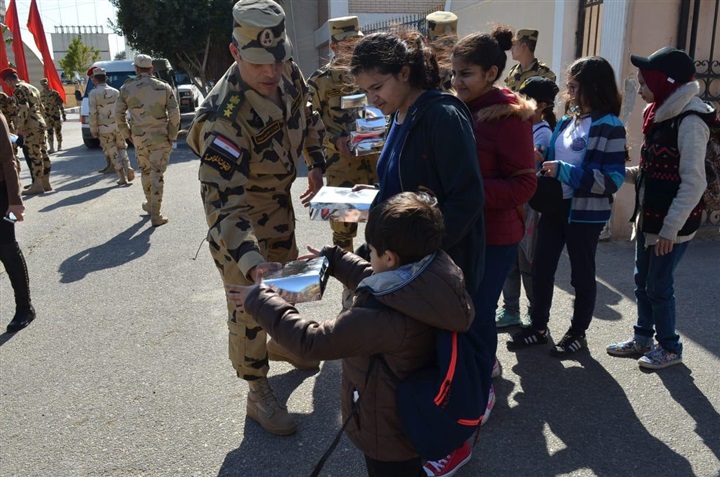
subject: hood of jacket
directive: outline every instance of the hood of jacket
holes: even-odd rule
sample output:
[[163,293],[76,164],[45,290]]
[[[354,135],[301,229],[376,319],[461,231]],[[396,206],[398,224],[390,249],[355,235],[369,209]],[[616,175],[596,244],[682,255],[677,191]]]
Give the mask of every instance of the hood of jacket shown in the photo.
[[437,328],[454,331],[467,331],[474,317],[474,311],[470,297],[467,293],[463,276],[461,271],[444,251],[439,251],[416,262],[404,265],[394,270],[374,274],[364,279],[358,286],[358,291],[365,290],[374,296],[380,303],[421,322]]
[[449,93],[444,93],[437,90],[427,90],[418,98],[413,106],[414,111],[409,115],[408,119],[410,122],[410,130],[420,119],[424,114],[436,104],[440,102],[446,103],[451,102],[455,103],[459,110],[467,114],[468,119],[471,119],[471,115],[466,104],[454,95]]
[[686,111],[693,111],[698,112],[701,116],[710,115],[710,120],[715,111],[710,105],[701,100],[698,96],[700,92],[700,87],[698,81],[692,81],[681,86],[670,95],[663,104],[658,107],[655,113],[655,124],[674,117]]
[[517,116],[524,120],[530,120],[534,115],[536,108],[536,103],[534,100],[518,95],[507,89],[496,88],[488,93],[468,103],[468,107],[477,121],[484,122],[496,121],[511,116]]

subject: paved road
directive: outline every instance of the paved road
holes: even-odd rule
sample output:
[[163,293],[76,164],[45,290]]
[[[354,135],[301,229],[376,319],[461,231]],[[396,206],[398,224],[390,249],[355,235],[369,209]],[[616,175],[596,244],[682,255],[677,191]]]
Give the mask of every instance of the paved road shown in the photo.
[[[167,173],[164,211],[172,222],[154,230],[140,208],[142,193],[139,185],[117,188],[112,177],[94,172],[104,164],[100,153],[82,147],[78,123],[65,124],[65,151],[53,155],[53,192],[27,200],[28,220],[16,228],[27,257],[38,320],[16,335],[0,335],[0,476],[191,476],[274,476],[307,475],[338,429],[339,363],[327,361],[318,372],[300,372],[285,364],[272,365],[271,383],[300,421],[300,432],[289,438],[272,437],[244,418],[245,384],[235,377],[226,355],[225,311],[221,283],[203,239],[206,231],[197,185],[197,159],[184,147],[175,151]],[[632,246],[627,243],[600,244],[598,255],[599,301],[589,338],[590,351],[573,360],[559,361],[540,348],[514,354],[505,349],[506,332],[501,333],[499,355],[505,371],[496,384],[499,399],[491,420],[483,430],[472,461],[457,476],[720,476],[720,389],[717,378],[720,361],[720,240],[708,239],[693,243],[677,273],[678,328],[685,342],[685,364],[656,373],[640,371],[633,360],[608,357],[603,348],[610,342],[630,336],[634,313],[632,293]],[[550,327],[556,340],[566,330],[571,304],[567,259],[562,259]],[[327,465],[324,476],[364,476],[361,456],[345,438]],[[298,243],[320,245],[330,242],[329,228],[298,213]],[[318,320],[331,318],[339,308],[340,286],[332,282],[324,300],[301,308],[307,315]],[[4,273],[0,273],[0,322],[4,325],[14,313],[9,283]],[[295,196],[305,189],[304,177],[297,182]]]

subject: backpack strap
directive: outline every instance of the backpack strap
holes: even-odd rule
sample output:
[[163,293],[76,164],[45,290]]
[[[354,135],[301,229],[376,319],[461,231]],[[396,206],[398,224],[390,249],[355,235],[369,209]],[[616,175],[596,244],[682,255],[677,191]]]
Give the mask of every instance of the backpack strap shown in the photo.
[[[337,447],[344,432],[349,423],[358,411],[360,401],[364,393],[363,391],[353,403],[350,413],[328,448],[316,464],[310,477],[318,477],[326,462]],[[365,389],[367,388],[367,384],[377,361],[376,357],[381,355],[373,355],[366,373],[365,384]],[[381,356],[382,362],[384,361]]]

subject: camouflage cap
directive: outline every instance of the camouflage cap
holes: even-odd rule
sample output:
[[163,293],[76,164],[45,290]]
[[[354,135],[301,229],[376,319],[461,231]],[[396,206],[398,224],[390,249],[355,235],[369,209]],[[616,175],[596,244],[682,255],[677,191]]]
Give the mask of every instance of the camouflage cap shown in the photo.
[[106,70],[100,67],[96,67],[92,69],[92,76],[105,75],[106,75]]
[[43,85],[49,85],[49,82],[47,78],[43,78],[40,80],[40,84]]
[[517,41],[530,41],[537,42],[538,40],[539,33],[537,30],[527,29],[518,29],[515,36]]
[[139,54],[135,56],[134,60],[133,65],[140,68],[150,68],[153,66],[152,61],[152,57],[148,55],[143,54]]
[[237,43],[240,55],[246,61],[257,64],[269,64],[286,61],[292,57],[292,45],[286,36],[285,25],[285,14],[280,5],[271,0],[240,0],[233,8],[233,16],[234,22],[233,37]]
[[348,38],[363,36],[363,34],[360,30],[359,25],[359,20],[357,16],[348,16],[344,17],[339,17],[328,20],[328,25],[330,32],[331,42],[339,42]]
[[449,35],[453,35],[457,34],[457,29],[458,17],[454,13],[445,11],[435,11],[426,16],[428,35],[432,41],[442,36]]

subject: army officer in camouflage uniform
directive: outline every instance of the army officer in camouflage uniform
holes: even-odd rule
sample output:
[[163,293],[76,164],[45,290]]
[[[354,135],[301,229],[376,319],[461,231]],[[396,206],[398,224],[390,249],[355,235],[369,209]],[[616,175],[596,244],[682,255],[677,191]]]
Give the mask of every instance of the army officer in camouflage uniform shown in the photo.
[[48,79],[43,77],[40,81],[42,88],[40,98],[44,108],[44,114],[47,130],[47,137],[49,145],[49,153],[55,152],[54,145],[54,135],[57,139],[57,151],[62,150],[62,122],[66,120],[66,115],[64,110],[62,98],[58,92],[50,88]]
[[[341,96],[359,93],[359,90],[348,76],[345,69],[335,67],[334,62],[330,62],[312,74],[308,80],[313,110],[318,112],[325,126],[326,132],[323,143],[326,159],[327,186],[344,187],[351,187],[357,184],[375,184],[377,180],[376,168],[379,154],[354,156],[349,149],[349,134],[353,127],[356,117],[355,112],[341,109]],[[328,19],[331,40],[330,47],[334,52],[341,42],[362,36],[356,16]],[[348,251],[353,251],[353,240],[357,233],[357,224],[348,222],[331,222],[334,244]]]
[[517,92],[524,81],[533,76],[541,76],[556,82],[556,76],[548,66],[535,58],[535,51],[539,34],[538,30],[521,29],[516,32],[511,51],[513,60],[520,62],[511,68],[508,75],[504,80],[507,87],[513,91]]
[[[167,223],[168,219],[161,214],[161,207],[164,189],[164,173],[168,165],[173,142],[177,138],[180,122],[180,114],[178,104],[171,86],[167,83],[152,77],[153,66],[151,56],[140,54],[133,59],[137,76],[122,86],[114,108],[115,119],[122,135],[134,144],[138,164],[141,171],[141,180],[146,200],[142,205],[143,210],[150,213],[152,225],[156,227]],[[127,122],[126,111],[130,112],[132,128]]]
[[5,81],[7,85],[14,89],[14,96],[18,106],[18,112],[16,128],[16,134],[23,137],[25,151],[29,155],[31,162],[33,182],[31,187],[23,191],[23,195],[41,194],[52,189],[49,179],[51,164],[47,153],[45,132],[46,126],[42,113],[42,104],[40,98],[40,92],[33,86],[19,79],[16,71],[11,67],[0,71],[0,78]]
[[[278,4],[270,0],[244,0],[235,4],[233,11],[234,25],[230,50],[235,62],[218,82],[200,108],[189,131],[187,142],[201,160],[199,171],[202,198],[209,228],[208,239],[212,256],[225,284],[248,285],[259,280],[259,272],[266,267],[265,262],[285,262],[295,259],[298,253],[295,241],[295,218],[291,195],[291,186],[296,177],[302,152],[306,149],[310,188],[301,198],[305,203],[322,185],[322,172],[325,164],[321,148],[322,121],[307,108],[307,86],[298,67],[291,59],[292,48],[285,34],[285,13]],[[266,344],[266,334],[253,318],[228,301],[229,355],[238,376],[248,382],[247,415],[272,434],[289,435],[296,431],[296,423],[276,398],[268,383],[268,359],[286,360],[298,367],[315,368],[320,364],[290,356],[273,341]]]
[[119,178],[117,184],[123,186],[134,180],[135,174],[130,164],[127,152],[127,144],[120,131],[115,120],[114,112],[116,100],[119,96],[119,91],[106,83],[107,79],[106,70],[96,66],[92,71],[92,80],[96,87],[88,94],[89,106],[89,116],[90,130],[92,137],[99,139],[105,157],[109,157]]

